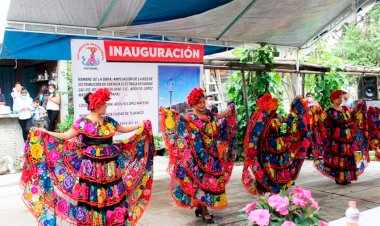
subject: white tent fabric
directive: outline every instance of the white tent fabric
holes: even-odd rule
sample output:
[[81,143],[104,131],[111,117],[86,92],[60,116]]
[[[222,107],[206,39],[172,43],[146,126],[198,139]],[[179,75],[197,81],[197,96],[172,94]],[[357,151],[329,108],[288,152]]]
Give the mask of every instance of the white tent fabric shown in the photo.
[[[151,0],[102,0],[88,0],[84,1],[70,0],[12,0],[8,15],[9,27],[13,27],[12,22],[40,23],[45,25],[60,25],[96,29],[92,34],[102,33],[108,35],[114,35],[127,38],[142,34],[170,36],[172,40],[190,40],[197,42],[202,42],[206,44],[222,42],[231,42],[244,44],[255,43],[265,43],[299,48],[304,46],[310,41],[332,28],[327,26],[340,23],[348,16],[356,12],[358,8],[372,4],[377,0],[236,0],[199,14],[167,21],[140,25],[132,25],[132,23],[145,4]],[[40,32],[54,33],[59,30],[62,35],[62,30],[46,27],[33,30]],[[169,0],[176,4],[180,4],[181,1]],[[75,33],[81,35],[87,35],[87,29],[82,34]],[[23,30],[28,26],[21,26]],[[173,10],[177,7],[173,4]],[[195,41],[199,38],[203,41]],[[62,29],[66,31],[71,29]]]
[[[96,28],[101,22],[103,17],[106,13],[113,0],[35,0],[31,1],[27,0],[12,0],[10,6],[7,17],[8,21],[30,22],[35,23],[76,26],[79,27],[91,27]],[[129,25],[134,20],[138,13],[145,4],[146,0],[137,0],[129,1],[123,0],[119,1],[114,1],[114,5],[111,6],[111,16],[106,17],[102,27],[112,27]]]
[[[288,0],[275,1],[263,0],[257,0],[247,12],[219,39],[227,41],[235,41],[241,43],[267,43],[285,46],[300,47],[302,46],[340,14],[351,7],[352,0]],[[250,0],[235,0],[233,2],[201,14],[177,20],[145,25],[131,26],[115,28],[115,30],[125,30],[132,33],[146,33],[173,36],[195,37],[204,38],[217,39],[227,27],[252,1]]]

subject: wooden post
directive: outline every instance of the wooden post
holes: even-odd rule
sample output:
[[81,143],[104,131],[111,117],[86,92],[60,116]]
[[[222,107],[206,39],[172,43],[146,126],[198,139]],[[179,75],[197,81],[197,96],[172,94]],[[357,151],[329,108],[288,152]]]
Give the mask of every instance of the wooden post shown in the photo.
[[302,91],[301,92],[302,98],[305,98],[305,74],[302,73],[301,75],[302,83],[302,88],[301,86]]
[[243,98],[245,109],[245,114],[247,123],[248,125],[249,119],[248,105],[247,101],[246,84],[245,75],[244,70],[241,70],[242,76],[242,82],[243,88],[242,86],[243,92]]

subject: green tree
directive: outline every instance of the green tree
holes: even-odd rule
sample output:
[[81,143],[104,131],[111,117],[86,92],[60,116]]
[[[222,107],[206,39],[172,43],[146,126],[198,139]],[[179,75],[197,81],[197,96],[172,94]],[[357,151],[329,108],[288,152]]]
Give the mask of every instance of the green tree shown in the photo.
[[72,71],[72,61],[68,61],[66,62],[67,66],[66,70],[62,72],[65,79],[66,79],[67,83],[67,92],[65,92],[68,96],[68,105],[67,103],[68,111],[68,115],[66,115],[64,119],[59,123],[57,127],[60,132],[64,132],[70,129],[70,128],[74,122],[74,107],[73,100]]
[[343,59],[356,65],[376,66],[380,66],[380,3],[377,3],[368,13],[361,18],[361,22],[353,24],[345,25],[343,28],[343,35],[341,39],[334,50],[334,54]]
[[[282,101],[284,90],[283,84],[281,82],[281,77],[278,73],[272,72],[244,72],[244,75],[241,72],[237,71],[230,76],[229,81],[229,85],[227,86],[228,92],[228,97],[235,101],[237,114],[238,125],[237,132],[237,157],[240,161],[243,157],[243,144],[245,133],[248,123],[245,116],[245,109],[243,97],[242,79],[245,75],[249,117],[253,113],[256,108],[256,103],[259,96],[266,93],[269,93],[280,98],[279,113],[285,114]],[[246,64],[266,65],[270,65],[274,63],[274,54],[277,48],[266,46],[262,46],[259,50],[239,49],[235,50],[235,54],[240,57],[240,62]]]
[[342,72],[344,65],[344,61],[340,58],[334,55],[334,53],[328,50],[326,43],[327,42],[321,41],[316,44],[316,50],[309,56],[305,60],[309,62],[326,66],[330,67],[330,72],[318,75],[310,74],[305,75],[305,81],[306,91],[314,94],[314,98],[322,107],[324,109],[328,107],[332,104],[329,98],[332,92],[338,89],[345,89],[349,83],[353,83],[356,79],[352,77],[347,77],[346,73]]

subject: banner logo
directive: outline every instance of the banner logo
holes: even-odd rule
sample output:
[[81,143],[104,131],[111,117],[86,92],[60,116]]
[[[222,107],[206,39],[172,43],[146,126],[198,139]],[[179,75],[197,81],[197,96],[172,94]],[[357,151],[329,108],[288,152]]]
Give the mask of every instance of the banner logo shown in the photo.
[[80,47],[77,53],[77,60],[81,62],[83,66],[88,67],[96,67],[103,61],[104,61],[105,56],[104,52],[100,46],[94,43],[86,43]]

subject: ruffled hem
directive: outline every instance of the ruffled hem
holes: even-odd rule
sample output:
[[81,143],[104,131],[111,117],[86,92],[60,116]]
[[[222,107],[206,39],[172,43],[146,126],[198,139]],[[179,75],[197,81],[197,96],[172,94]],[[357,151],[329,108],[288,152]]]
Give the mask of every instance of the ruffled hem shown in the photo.
[[[38,138],[39,135],[44,136],[40,131],[35,135],[35,129],[31,130],[30,139],[25,148],[26,159],[20,183],[24,190],[23,198],[30,210],[36,218],[40,225],[55,222],[57,217],[70,223],[81,225],[87,225],[97,221],[97,225],[118,225],[122,224],[135,225],[142,215],[150,200],[152,186],[154,145],[150,122],[147,120],[145,128],[140,129],[134,136],[124,143],[120,143],[121,149],[120,155],[123,156],[124,169],[120,183],[124,184],[115,186],[122,189],[115,193],[116,190],[100,190],[96,188],[95,195],[96,202],[89,202],[89,199],[83,199],[83,194],[90,194],[82,190],[82,184],[79,182],[80,174],[77,170],[75,174],[70,176],[73,180],[64,181],[66,188],[61,185],[60,180],[69,178],[70,172],[63,175],[63,171],[56,177],[57,167],[53,168],[47,164],[48,160],[48,150],[54,150],[58,152],[67,151],[62,148],[62,144],[52,137],[44,137]],[[65,168],[68,169],[66,161],[62,161],[61,156],[55,156],[57,161],[61,161],[61,166],[58,170]],[[88,207],[81,207],[80,203],[85,203],[99,210],[85,209]],[[90,217],[86,221],[78,220],[85,216]],[[131,152],[135,154],[131,156],[124,156]],[[135,149],[133,150],[125,150],[126,147]],[[107,188],[107,184],[102,184]],[[93,188],[91,184],[90,190]],[[73,188],[78,185],[76,189]]]
[[[204,133],[200,131],[195,122],[185,122],[184,118],[177,113],[166,109],[160,108],[160,121],[163,134],[164,140],[169,151],[169,155],[170,161],[168,171],[172,179],[172,183],[178,183],[182,189],[181,191],[189,197],[185,205],[183,201],[176,200],[172,194],[172,196],[178,206],[187,207],[192,207],[193,200],[198,199],[198,203],[202,200],[196,197],[193,189],[202,191],[202,192],[211,194],[212,193],[225,196],[225,184],[229,181],[236,152],[235,147],[236,117],[234,111],[218,126],[219,130],[218,135],[219,141],[213,141],[215,146],[210,145],[208,147],[218,151],[218,155],[213,155],[205,148],[203,139]],[[224,208],[225,205],[218,207],[206,203],[203,203],[211,208]],[[212,161],[205,161],[210,159],[211,157]],[[206,128],[204,125],[202,128]]]
[[[306,123],[307,122],[305,105],[299,97],[292,104],[292,110],[286,120],[278,116],[275,111],[269,111],[266,109],[259,109],[252,114],[245,136],[244,143],[244,150],[245,158],[242,178],[242,182],[249,193],[255,194],[263,192],[279,193],[281,189],[286,189],[293,184],[294,180],[298,177],[299,171],[303,163],[309,143],[308,133]],[[287,133],[277,132],[285,120],[287,122]],[[299,111],[299,115],[295,114]]]

